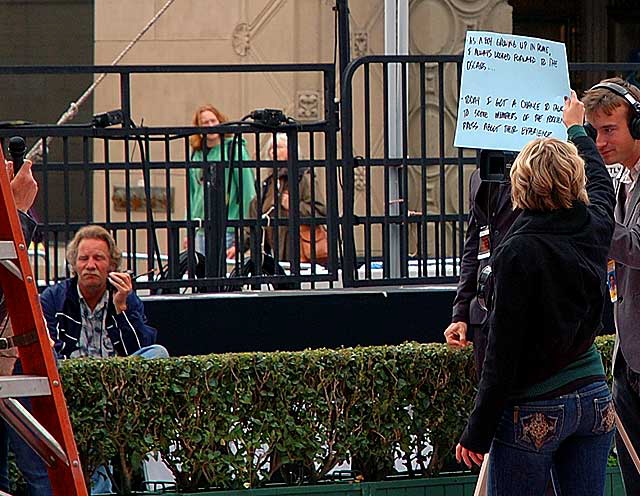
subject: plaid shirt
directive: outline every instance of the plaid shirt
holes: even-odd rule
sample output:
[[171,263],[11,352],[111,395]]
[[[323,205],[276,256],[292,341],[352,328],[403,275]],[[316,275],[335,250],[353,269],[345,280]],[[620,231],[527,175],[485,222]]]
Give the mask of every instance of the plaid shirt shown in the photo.
[[78,348],[71,353],[70,358],[91,357],[95,357],[102,358],[115,356],[115,350],[106,330],[106,320],[107,308],[109,301],[109,294],[107,290],[92,312],[78,288],[81,312],[81,331],[78,343]]

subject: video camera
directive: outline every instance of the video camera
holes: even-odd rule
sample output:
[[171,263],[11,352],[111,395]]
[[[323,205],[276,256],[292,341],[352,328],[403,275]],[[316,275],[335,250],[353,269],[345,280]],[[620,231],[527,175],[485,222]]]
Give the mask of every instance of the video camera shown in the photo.
[[482,181],[493,182],[510,182],[510,171],[514,161],[517,156],[517,152],[510,151],[488,150],[480,150],[480,177]]

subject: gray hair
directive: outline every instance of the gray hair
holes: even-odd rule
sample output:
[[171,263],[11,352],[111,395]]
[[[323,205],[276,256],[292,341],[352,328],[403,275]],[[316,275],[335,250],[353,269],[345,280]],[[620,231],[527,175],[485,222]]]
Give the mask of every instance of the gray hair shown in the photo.
[[114,238],[107,230],[100,226],[96,225],[89,225],[83,227],[77,231],[74,237],[67,246],[66,260],[70,267],[71,272],[75,275],[75,265],[77,261],[78,253],[78,248],[81,241],[87,239],[91,239],[102,240],[108,245],[111,262],[114,270],[119,270],[122,259],[122,252],[117,246]]
[[[270,134],[265,147],[265,152],[268,154],[273,153],[274,149],[274,135]],[[278,132],[280,133],[276,133],[276,146],[280,143],[288,143],[288,137],[286,133]]]

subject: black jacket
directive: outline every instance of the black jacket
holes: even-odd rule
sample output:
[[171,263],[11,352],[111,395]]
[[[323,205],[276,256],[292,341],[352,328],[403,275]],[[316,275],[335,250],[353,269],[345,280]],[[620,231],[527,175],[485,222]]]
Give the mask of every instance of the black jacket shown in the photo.
[[[34,219],[29,216],[28,214],[18,210],[19,220],[20,220],[24,238],[27,246],[30,244],[33,237],[37,228],[37,224]],[[4,300],[3,290],[0,286],[0,322],[4,321],[7,315],[7,311],[6,304]]]
[[[55,343],[54,349],[59,359],[69,358],[72,352],[76,350],[81,333],[82,325],[81,308],[77,285],[77,276],[48,287],[43,292],[40,299],[49,332]],[[137,351],[141,348],[155,343],[157,333],[156,329],[148,325],[142,302],[133,291],[127,298],[127,310],[117,315],[110,293],[105,322],[108,335],[118,356],[127,356]]]
[[615,199],[611,180],[593,141],[584,135],[573,139],[586,163],[587,184],[590,206],[575,201],[573,208],[548,212],[523,211],[496,252],[492,267],[495,279],[494,309],[490,317],[489,340],[482,375],[474,408],[460,442],[466,448],[479,453],[488,453],[501,413],[514,392],[538,383],[556,374],[589,349],[602,326],[601,321],[604,302],[607,255],[614,227],[614,214]]

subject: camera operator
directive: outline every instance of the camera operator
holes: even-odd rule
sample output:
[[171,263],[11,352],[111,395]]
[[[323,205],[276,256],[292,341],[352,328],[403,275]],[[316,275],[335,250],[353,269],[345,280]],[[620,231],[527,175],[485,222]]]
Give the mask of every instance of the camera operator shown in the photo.
[[[37,223],[27,213],[35,201],[38,190],[38,185],[32,173],[32,162],[26,159],[18,172],[14,174],[14,166],[12,161],[5,162],[6,171],[10,181],[11,189],[27,245],[31,242]],[[17,464],[26,480],[30,494],[45,494],[40,490],[49,486],[48,475],[43,462],[38,457],[36,461],[37,467],[33,467],[31,461],[33,457],[27,451],[31,449],[22,441],[12,442],[12,448],[16,457]],[[8,460],[9,436],[8,427],[4,422],[0,422],[0,491],[10,491],[10,484],[8,470]],[[0,353],[2,375],[11,375],[17,356],[17,348],[10,348]],[[3,297],[0,306],[0,337],[7,338],[13,335]],[[0,288],[0,296],[3,292]]]
[[478,298],[478,279],[481,273],[490,263],[492,251],[496,249],[515,220],[520,214],[520,210],[512,208],[511,197],[511,187],[508,176],[503,182],[488,182],[481,179],[480,168],[471,175],[469,192],[470,214],[461,263],[460,277],[453,306],[452,322],[447,328],[444,333],[447,344],[455,348],[461,348],[473,342],[473,349],[477,375],[480,376],[486,346],[488,329],[486,323],[488,313],[485,305]]
[[573,144],[550,138],[535,140],[526,145],[518,156],[511,171],[512,203],[523,211],[496,251],[492,260],[495,292],[489,319],[488,345],[475,405],[456,451],[456,458],[469,466],[481,463],[486,453],[490,452],[488,473],[490,494],[544,494],[553,464],[560,494],[601,495],[604,490],[606,463],[614,431],[614,410],[601,359],[593,343],[600,330],[608,252],[614,227],[613,215],[615,200],[611,180],[594,143],[584,132],[584,107],[573,92],[565,101],[563,119]]

